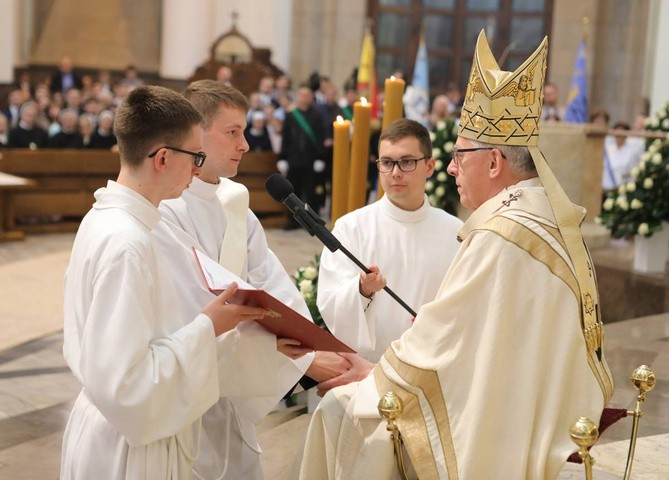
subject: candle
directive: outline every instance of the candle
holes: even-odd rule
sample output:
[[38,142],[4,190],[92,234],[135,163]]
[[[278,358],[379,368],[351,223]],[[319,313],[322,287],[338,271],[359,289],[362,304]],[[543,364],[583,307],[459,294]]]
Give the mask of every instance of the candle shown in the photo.
[[385,80],[384,97],[383,119],[382,128],[384,129],[392,122],[402,117],[403,109],[403,97],[405,84],[404,80],[392,76]]
[[331,220],[333,224],[339,218],[347,213],[348,191],[347,186],[349,173],[350,149],[350,130],[351,122],[348,120],[344,120],[341,116],[337,116],[337,120],[333,124],[334,135],[333,138],[333,167],[332,190],[332,207]]
[[351,164],[349,174],[349,186],[347,208],[349,212],[361,207],[365,205],[365,200],[367,184],[367,172],[369,160],[370,127],[371,111],[371,105],[363,96],[359,102],[354,103],[353,128],[353,135],[351,155]]
[[[403,97],[405,85],[405,80],[392,76],[385,80],[384,89],[384,103],[382,129],[384,129],[394,121],[402,117],[403,111]],[[383,191],[380,181],[377,181],[378,188],[377,193],[377,198],[381,198]]]

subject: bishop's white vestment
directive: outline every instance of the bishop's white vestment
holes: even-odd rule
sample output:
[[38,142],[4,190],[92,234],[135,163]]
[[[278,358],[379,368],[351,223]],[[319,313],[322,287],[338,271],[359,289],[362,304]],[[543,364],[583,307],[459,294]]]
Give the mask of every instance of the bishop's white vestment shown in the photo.
[[[463,222],[444,211],[430,206],[426,196],[422,206],[417,211],[408,211],[398,208],[385,195],[375,203],[349,213],[337,220],[332,232],[348,250],[365,265],[377,265],[388,286],[416,312],[425,303],[433,299],[445,274],[459,247],[456,234]],[[369,361],[378,362],[388,345],[412,325],[413,316],[384,291],[376,292],[371,301],[359,292],[360,269],[340,251],[332,252],[324,247],[320,261],[317,303],[324,320],[331,332]]]
[[597,356],[587,350],[581,323],[581,310],[573,265],[566,253],[545,192],[537,178],[507,188],[475,210],[458,234],[463,242],[434,300],[422,307],[412,327],[390,346],[371,375],[358,384],[348,385],[328,393],[315,412],[309,428],[299,479],[397,478],[390,436],[376,410],[380,396],[391,390],[404,401],[404,412],[397,421],[413,466],[419,479],[513,479],[540,480],[556,478],[569,454],[576,449],[567,434],[572,423],[581,416],[597,419],[613,393],[611,379],[601,350]]
[[[298,290],[273,252],[269,249],[263,229],[255,215],[249,210],[248,192],[243,185],[224,178],[217,184],[209,184],[194,177],[190,187],[177,199],[163,201],[159,208],[163,219],[154,232],[162,250],[169,254],[169,266],[178,281],[179,293],[182,298],[186,316],[198,311],[214,297],[207,289],[191,250],[194,246],[256,288],[263,289],[307,318],[311,318],[307,307]],[[258,442],[254,424],[265,416],[300,379],[313,359],[313,353],[295,361],[276,351],[276,337],[254,322],[248,322],[218,339],[219,373],[222,398],[203,416],[200,453],[195,462],[194,476],[203,479],[263,479]]]
[[200,417],[220,398],[215,335],[211,320],[203,313],[184,318],[174,284],[161,254],[156,247],[150,231],[160,222],[160,213],[147,199],[130,189],[112,181],[95,193],[96,203],[83,220],[76,236],[65,278],[64,296],[64,357],[69,367],[83,386],[70,415],[64,434],[61,464],[61,479],[158,479],[190,478],[193,460],[197,455],[200,431]]

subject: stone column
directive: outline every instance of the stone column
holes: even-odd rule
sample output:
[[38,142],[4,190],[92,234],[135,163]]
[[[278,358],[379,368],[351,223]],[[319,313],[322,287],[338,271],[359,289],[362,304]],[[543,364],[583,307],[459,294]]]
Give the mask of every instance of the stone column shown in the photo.
[[17,36],[17,13],[19,10],[16,0],[0,0],[0,12],[4,13],[0,16],[0,45],[4,46],[0,51],[0,85],[14,82],[14,70]]
[[649,30],[656,36],[649,46],[649,63],[648,68],[650,92],[651,108],[650,114],[652,115],[669,100],[669,64],[666,60],[667,50],[666,48],[669,43],[669,2],[657,0],[652,3]]
[[164,78],[177,79],[186,79],[194,72],[196,67],[207,60],[209,56],[209,49],[213,40],[213,15],[212,0],[191,0],[187,2],[180,0],[164,0],[162,15],[162,35],[160,65],[160,76]]

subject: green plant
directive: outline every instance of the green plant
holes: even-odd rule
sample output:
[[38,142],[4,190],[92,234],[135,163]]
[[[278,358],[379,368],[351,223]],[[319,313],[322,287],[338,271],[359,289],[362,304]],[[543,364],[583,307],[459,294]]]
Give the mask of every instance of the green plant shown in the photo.
[[426,183],[426,191],[431,205],[445,210],[452,214],[456,214],[456,208],[459,202],[459,197],[454,178],[446,173],[446,169],[451,160],[453,148],[457,137],[458,126],[452,118],[447,120],[438,122],[434,131],[430,133],[433,145],[433,152],[432,154],[436,161],[435,170],[433,175]]

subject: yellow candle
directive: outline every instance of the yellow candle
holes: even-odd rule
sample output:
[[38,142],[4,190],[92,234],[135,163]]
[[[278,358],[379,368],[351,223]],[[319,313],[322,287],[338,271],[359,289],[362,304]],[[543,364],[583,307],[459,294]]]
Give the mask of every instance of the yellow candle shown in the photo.
[[384,129],[392,122],[402,117],[403,111],[403,97],[405,84],[404,80],[392,76],[385,80],[384,97],[383,119],[382,128]]
[[371,111],[371,105],[364,97],[354,104],[353,127],[353,135],[351,157],[351,163],[349,175],[349,184],[347,208],[349,212],[361,207],[365,205],[365,200],[367,184],[367,171],[369,160],[370,127]]
[[[382,129],[384,129],[394,121],[402,117],[403,115],[403,97],[405,85],[405,80],[392,76],[386,79],[384,85],[384,103]],[[377,198],[381,198],[384,193],[380,181],[377,181],[378,188],[377,191]]]
[[333,224],[339,218],[347,213],[348,191],[347,186],[349,173],[350,147],[350,130],[351,122],[339,116],[333,124],[334,133],[333,140],[333,167],[332,190],[332,208],[331,219]]

